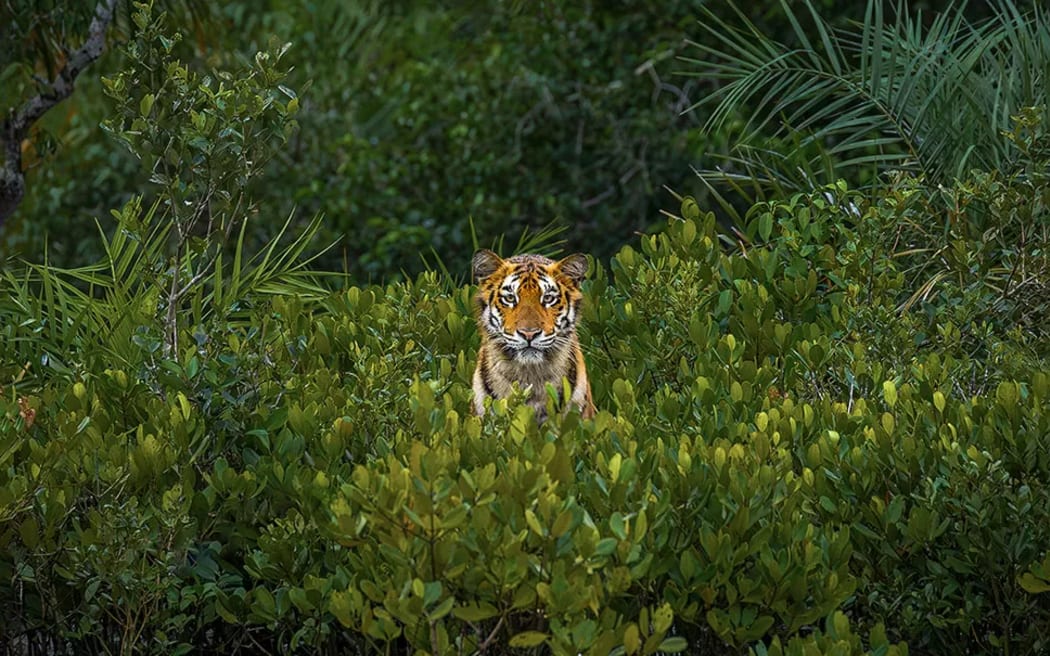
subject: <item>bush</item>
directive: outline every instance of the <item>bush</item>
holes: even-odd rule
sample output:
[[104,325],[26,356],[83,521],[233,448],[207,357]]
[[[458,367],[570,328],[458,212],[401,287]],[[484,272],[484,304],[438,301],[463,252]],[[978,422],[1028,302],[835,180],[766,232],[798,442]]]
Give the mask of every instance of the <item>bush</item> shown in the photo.
[[[244,269],[233,292],[228,271],[215,270],[188,295],[174,349],[164,351],[165,318],[151,284],[114,286],[107,263],[90,271],[96,298],[87,302],[69,290],[88,275],[40,267],[3,280],[0,347],[6,354],[0,428],[3,606],[10,611],[0,637],[9,648],[168,653],[271,650],[330,653],[400,650],[503,653],[542,645],[553,654],[706,650],[716,653],[996,653],[1045,649],[1050,606],[1039,592],[1050,523],[1050,425],[1046,355],[1002,322],[958,339],[967,318],[988,321],[960,287],[944,286],[921,307],[897,310],[912,294],[908,272],[871,233],[900,208],[895,196],[871,205],[843,185],[753,208],[742,248],[723,248],[713,220],[686,198],[680,219],[615,256],[608,271],[596,263],[586,291],[583,337],[600,414],[585,423],[574,413],[538,425],[522,399],[502,400],[484,421],[469,415],[471,361],[476,345],[470,292],[431,272],[404,283],[327,292],[303,272],[267,275],[269,256]],[[134,204],[121,213],[118,234],[140,235]],[[108,251],[151,248],[147,237]],[[951,308],[952,324],[935,308]]]

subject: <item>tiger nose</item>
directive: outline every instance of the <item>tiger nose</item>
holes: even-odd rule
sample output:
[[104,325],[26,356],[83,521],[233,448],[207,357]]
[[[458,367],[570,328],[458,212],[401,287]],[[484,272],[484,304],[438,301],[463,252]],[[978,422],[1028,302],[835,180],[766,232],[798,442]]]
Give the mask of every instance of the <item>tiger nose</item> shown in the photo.
[[535,338],[541,334],[542,330],[524,329],[519,329],[518,332],[527,342],[531,342]]

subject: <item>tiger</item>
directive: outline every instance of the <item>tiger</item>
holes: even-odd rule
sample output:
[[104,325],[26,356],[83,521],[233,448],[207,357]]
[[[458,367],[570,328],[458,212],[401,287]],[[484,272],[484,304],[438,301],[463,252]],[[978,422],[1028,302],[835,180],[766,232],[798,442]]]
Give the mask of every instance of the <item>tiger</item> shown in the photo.
[[569,401],[564,407],[576,406],[584,419],[593,418],[596,413],[584,359],[577,333],[582,295],[580,287],[588,269],[587,256],[577,253],[556,261],[536,254],[522,254],[504,260],[490,249],[477,250],[472,259],[472,278],[479,285],[475,300],[476,319],[481,340],[473,380],[473,413],[479,416],[484,414],[485,398],[504,398],[510,395],[513,383],[529,390],[529,402],[541,422],[546,418],[546,384],[552,384],[561,398],[564,393],[563,380],[567,380],[571,389]]

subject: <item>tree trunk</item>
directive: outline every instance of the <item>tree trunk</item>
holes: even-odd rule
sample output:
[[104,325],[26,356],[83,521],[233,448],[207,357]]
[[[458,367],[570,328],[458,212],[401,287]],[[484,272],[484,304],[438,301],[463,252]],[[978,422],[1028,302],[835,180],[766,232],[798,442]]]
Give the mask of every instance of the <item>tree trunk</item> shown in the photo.
[[[21,156],[12,160],[9,154],[5,159],[4,166],[0,171],[0,226],[2,226],[7,218],[12,215],[24,196],[25,190],[24,176],[21,170]],[[0,145],[6,146],[6,142]]]
[[44,84],[42,90],[8,115],[0,127],[0,145],[4,158],[0,171],[0,228],[15,211],[25,195],[25,177],[22,168],[21,147],[32,125],[54,106],[72,94],[77,76],[104,52],[106,32],[113,18],[117,0],[99,0],[89,27],[88,36],[80,48],[71,53],[54,79]]

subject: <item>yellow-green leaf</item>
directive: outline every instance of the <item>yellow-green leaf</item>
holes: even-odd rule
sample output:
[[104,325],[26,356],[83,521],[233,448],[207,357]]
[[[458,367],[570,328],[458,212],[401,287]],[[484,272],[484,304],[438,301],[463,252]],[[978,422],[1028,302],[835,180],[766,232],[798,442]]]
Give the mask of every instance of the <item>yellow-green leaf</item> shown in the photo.
[[[695,240],[697,233],[696,224],[691,220],[686,220],[682,226],[682,240],[685,245],[689,245]],[[691,219],[699,217],[699,210],[694,200],[691,207],[696,216],[686,218]],[[686,203],[683,201],[683,208],[685,208]]]
[[1020,577],[1019,582],[1023,589],[1030,593],[1037,594],[1050,591],[1050,581],[1035,576],[1031,573],[1027,572]]
[[566,508],[556,518],[551,530],[551,533],[553,537],[557,538],[564,534],[569,528],[572,522],[573,516],[571,508]]
[[525,509],[525,518],[528,525],[538,536],[545,536],[545,531],[535,514],[531,509]]
[[520,648],[526,648],[538,646],[546,641],[549,636],[545,633],[534,631],[528,631],[519,633],[512,637],[509,642],[509,647]]
[[629,655],[637,653],[641,646],[641,643],[638,626],[634,623],[629,624],[624,633],[623,643],[625,651]]
[[883,394],[887,405],[892,408],[895,406],[897,399],[897,390],[893,381],[886,380],[883,384]]
[[895,420],[893,415],[889,413],[883,413],[881,417],[881,424],[883,428],[887,434],[893,434],[895,427]]
[[665,639],[658,648],[660,652],[669,653],[676,653],[684,651],[688,647],[688,643],[685,638],[678,636]]
[[458,618],[470,622],[479,622],[494,617],[499,614],[495,606],[486,602],[480,602],[454,608],[451,613]]
[[652,620],[654,629],[658,633],[666,632],[672,624],[674,615],[670,604],[666,603],[654,611]]
[[351,627],[354,623],[352,613],[352,598],[349,591],[334,591],[330,594],[329,601],[329,610],[336,619],[345,627]]

